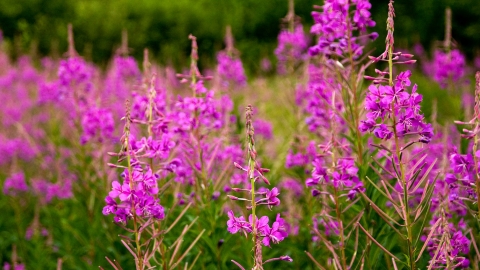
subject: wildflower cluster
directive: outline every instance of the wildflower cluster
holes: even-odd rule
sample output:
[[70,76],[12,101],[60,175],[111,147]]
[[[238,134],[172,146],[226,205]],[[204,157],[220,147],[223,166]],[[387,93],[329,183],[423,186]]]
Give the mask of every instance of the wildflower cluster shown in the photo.
[[246,77],[242,62],[241,61],[238,50],[234,48],[233,36],[231,31],[231,27],[227,26],[226,35],[225,40],[226,46],[225,50],[221,51],[217,54],[217,63],[218,61],[217,71],[222,87],[228,88],[235,87],[242,87],[246,85]]
[[277,48],[275,49],[274,53],[278,60],[277,67],[277,72],[280,74],[286,74],[287,72],[291,72],[303,62],[307,58],[306,51],[309,42],[309,38],[305,33],[299,18],[295,15],[294,8],[294,0],[289,0],[289,10],[287,16],[283,20],[287,26],[282,28],[277,38],[278,42]]
[[429,264],[432,269],[444,269],[445,267],[453,269],[462,268],[460,269],[468,268],[471,261],[461,254],[468,254],[470,249],[470,240],[465,236],[464,231],[466,228],[466,224],[462,222],[459,225],[460,229],[458,229],[453,224],[448,222],[447,214],[443,212],[440,217],[436,217],[430,221],[430,227],[426,228],[429,233],[428,236],[422,236],[422,241],[425,241],[425,246],[428,251],[431,258]]
[[442,88],[446,88],[450,84],[459,82],[465,75],[466,63],[465,57],[457,48],[449,52],[444,52],[440,50],[435,50],[433,58],[433,78]]
[[303,27],[299,22],[295,27],[293,33],[286,29],[281,30],[278,36],[278,45],[275,51],[275,55],[277,56],[278,62],[277,70],[279,74],[285,74],[287,70],[287,66],[290,61],[294,65],[298,65],[305,57],[305,52],[308,46],[308,40],[304,32]]
[[[115,222],[124,222],[134,217],[133,211],[138,217],[147,218],[164,219],[164,208],[160,204],[159,199],[155,196],[159,193],[158,183],[159,175],[153,173],[150,168],[143,169],[141,165],[135,160],[131,160],[131,171],[126,169],[122,175],[124,179],[122,185],[117,181],[112,182],[112,188],[105,200],[107,204],[103,210],[103,215],[115,214],[114,218]],[[115,201],[118,197],[119,202]]]
[[[371,18],[370,10],[371,6],[368,0],[354,0],[350,5],[350,1],[336,0],[327,0],[323,6],[317,7],[321,12],[313,11],[312,15],[315,22],[311,29],[311,33],[319,37],[317,44],[309,49],[309,55],[314,56],[319,54],[323,54],[330,56],[342,57],[348,51],[353,52],[353,57],[357,58],[363,54],[363,47],[361,44],[361,39],[367,37],[374,39],[379,36],[375,32],[364,36],[354,37],[354,32],[364,33],[368,27],[372,27],[376,24]],[[350,14],[350,9],[352,5],[354,9],[353,19]]]
[[[412,72],[408,70],[401,73],[397,76],[393,85],[371,85],[367,94],[365,102],[365,108],[367,111],[367,119],[361,122],[359,127],[362,132],[372,131],[377,138],[387,140],[392,138],[395,130],[398,137],[402,138],[408,135],[417,135],[419,141],[423,143],[429,143],[433,135],[433,129],[431,125],[424,122],[424,117],[420,110],[420,104],[422,100],[422,96],[417,92],[418,85],[414,84],[409,94],[408,88],[411,84],[410,77]],[[388,121],[392,119],[396,119],[394,124],[388,125]],[[379,73],[385,75],[385,73],[381,72]],[[381,79],[376,78],[377,81]]]

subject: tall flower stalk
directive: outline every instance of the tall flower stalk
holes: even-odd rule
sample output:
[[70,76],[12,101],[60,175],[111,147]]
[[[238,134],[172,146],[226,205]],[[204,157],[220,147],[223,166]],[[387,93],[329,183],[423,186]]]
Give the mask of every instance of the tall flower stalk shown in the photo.
[[[352,225],[361,219],[365,211],[357,211],[355,205],[360,199],[357,195],[365,191],[364,185],[360,178],[366,171],[363,146],[366,140],[358,129],[361,113],[360,98],[364,90],[362,89],[363,75],[369,63],[362,57],[364,45],[370,40],[378,37],[377,33],[367,33],[367,29],[376,24],[370,17],[370,1],[348,1],[328,0],[321,6],[315,6],[316,11],[312,12],[315,23],[309,31],[317,37],[316,44],[309,48],[310,62],[308,69],[308,84],[304,92],[298,91],[298,103],[303,106],[309,131],[314,135],[319,148],[315,151],[309,151],[310,156],[304,160],[311,160],[314,170],[307,169],[311,175],[306,181],[306,185],[311,188],[311,193],[320,204],[321,211],[313,216],[313,239],[324,244],[332,255],[332,262],[338,270],[351,268],[358,258],[355,252],[351,253],[346,250],[358,248],[358,228]],[[290,155],[288,161],[294,158]]]
[[[282,241],[288,236],[285,222],[278,213],[275,221],[270,228],[269,224],[269,219],[267,215],[260,218],[257,217],[259,205],[265,205],[271,208],[280,204],[280,200],[277,198],[279,194],[278,188],[275,187],[270,190],[264,191],[257,191],[256,186],[257,180],[261,179],[266,185],[270,184],[264,174],[269,169],[261,168],[257,160],[257,153],[255,147],[253,122],[252,120],[253,110],[250,104],[246,109],[246,124],[247,164],[246,169],[237,163],[234,163],[235,167],[245,172],[249,181],[250,188],[233,188],[232,191],[250,193],[250,198],[240,198],[229,194],[229,198],[234,201],[246,201],[251,203],[246,208],[251,211],[248,221],[242,216],[236,218],[232,210],[228,212],[229,219],[227,223],[228,231],[233,234],[239,232],[246,234],[251,234],[253,245],[252,251],[254,260],[252,269],[257,270],[262,270],[265,263],[277,260],[292,261],[289,256],[282,256],[278,258],[269,259],[264,261],[262,254],[262,246],[266,246],[270,247],[270,242],[277,244]],[[246,269],[237,262],[232,260],[240,269],[244,270]]]
[[[422,97],[416,91],[418,85],[414,85],[410,93],[407,88],[411,85],[410,78],[411,74],[409,70],[402,72],[393,78],[393,64],[410,64],[415,62],[412,55],[394,52],[394,21],[395,13],[392,0],[390,1],[387,22],[386,50],[378,57],[369,57],[373,62],[382,61],[388,62],[388,72],[377,71],[378,77],[367,77],[367,79],[373,80],[374,84],[369,87],[369,92],[366,97],[365,106],[367,110],[367,120],[361,121],[360,130],[364,131],[371,130],[377,138],[390,142],[390,148],[383,144],[375,145],[386,157],[394,172],[390,174],[398,180],[393,190],[389,189],[390,184],[382,179],[382,190],[375,183],[370,182],[378,191],[385,195],[397,212],[403,222],[402,226],[406,231],[406,236],[397,230],[394,224],[399,224],[376,205],[374,210],[406,241],[407,259],[406,265],[412,270],[417,269],[416,264],[422,253],[416,254],[416,242],[414,238],[414,225],[429,207],[429,201],[432,195],[435,181],[427,182],[428,176],[437,160],[433,161],[428,170],[422,171],[425,165],[417,166],[424,163],[422,159],[410,168],[406,166],[414,156],[409,154],[407,150],[413,145],[419,143],[429,144],[433,136],[433,129],[431,125],[424,122],[424,118],[420,111],[420,104]],[[416,197],[415,192],[423,185],[423,193],[418,203],[413,204],[416,208],[412,209],[412,199]],[[380,247],[387,252],[379,243],[374,241]],[[396,260],[400,259],[389,253]],[[380,165],[382,169],[387,170],[384,166]],[[369,198],[365,196],[367,200],[373,203]],[[421,173],[422,179],[418,179]],[[373,240],[370,234],[366,234]]]
[[296,69],[302,64],[302,60],[305,60],[307,55],[305,53],[308,46],[308,39],[303,30],[303,27],[298,16],[295,15],[294,4],[294,0],[289,0],[289,9],[286,17],[282,19],[284,25],[281,30],[278,36],[278,45],[274,52],[278,60],[277,71],[280,74],[293,74]]
[[455,43],[452,38],[452,11],[448,6],[445,11],[445,38],[439,47],[434,50],[432,62],[426,64],[431,66],[430,70],[432,79],[439,84],[441,88],[445,88],[453,94],[456,92],[462,92],[465,87],[457,87],[468,85],[468,83],[465,79],[465,75],[467,71],[466,60],[465,55],[457,48]]
[[217,54],[217,59],[218,63],[217,70],[218,79],[220,79],[221,89],[226,90],[225,92],[231,92],[228,90],[238,89],[245,86],[247,82],[247,80],[241,59],[240,58],[240,53],[234,46],[234,40],[232,32],[231,26],[227,26],[226,31],[225,40],[226,48]]
[[[468,194],[476,200],[477,210],[474,215],[478,218],[480,217],[480,174],[479,161],[480,155],[479,149],[480,135],[479,137],[480,129],[480,71],[477,71],[475,76],[476,80],[475,87],[475,99],[474,116],[469,122],[455,121],[456,124],[459,124],[471,126],[468,130],[467,128],[463,129],[464,134],[461,136],[473,142],[471,154],[463,155],[457,155],[451,157],[452,165],[456,168],[464,168],[461,170],[457,169],[456,173],[462,173],[461,178],[465,179],[465,182],[458,179],[466,189]],[[473,165],[471,161],[473,158]]]
[[[375,22],[371,18],[370,10],[371,6],[368,0],[341,1],[335,0],[327,0],[323,6],[315,6],[319,11],[311,12],[315,22],[311,29],[311,33],[317,36],[318,40],[315,45],[309,48],[309,53],[313,60],[317,57],[319,61],[313,61],[309,70],[310,76],[309,87],[314,97],[308,102],[313,104],[307,107],[307,112],[312,116],[308,118],[313,120],[322,116],[321,108],[317,108],[315,100],[325,99],[323,92],[329,92],[321,88],[331,88],[338,92],[338,101],[342,106],[340,115],[343,119],[355,140],[355,150],[359,164],[363,164],[363,147],[364,141],[361,134],[357,128],[359,124],[361,115],[360,98],[363,93],[361,86],[365,70],[371,63],[363,63],[363,49],[366,43],[377,38],[378,34],[374,32],[367,34],[367,28],[375,26]],[[329,74],[326,81],[318,80],[318,71]]]
[[[256,208],[257,206],[255,198],[255,171],[257,167],[257,163],[256,159],[257,153],[255,149],[255,145],[253,137],[254,133],[253,125],[252,120],[252,115],[253,111],[251,106],[247,106],[246,111],[246,130],[248,166],[247,172],[248,178],[250,182],[251,188],[251,202],[252,222],[251,220],[252,228],[252,237],[254,245],[254,270],[263,269],[262,250],[259,234],[259,228],[257,225]],[[260,172],[264,173],[263,172],[260,168]]]

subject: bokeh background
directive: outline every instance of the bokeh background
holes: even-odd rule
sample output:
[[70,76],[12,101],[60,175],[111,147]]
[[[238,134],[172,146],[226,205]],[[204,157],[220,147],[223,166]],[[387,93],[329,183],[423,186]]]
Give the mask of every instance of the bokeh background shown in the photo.
[[[183,68],[188,60],[189,45],[188,34],[192,33],[198,37],[201,57],[200,65],[210,67],[214,65],[215,53],[223,48],[224,30],[226,25],[231,25],[236,42],[236,46],[242,53],[242,59],[249,73],[256,72],[259,68],[261,58],[268,57],[274,62],[273,51],[275,47],[282,17],[286,15],[288,7],[287,0],[168,0],[164,1],[148,0],[83,0],[75,1],[53,0],[1,0],[0,5],[0,24],[10,55],[14,58],[24,53],[40,55],[60,56],[67,49],[67,23],[73,23],[76,48],[80,54],[100,65],[106,64],[120,43],[122,28],[130,32],[129,45],[132,55],[141,60],[143,48],[149,48],[155,59],[162,64]],[[480,0],[400,0],[395,3],[397,16],[395,34],[397,47],[409,48],[420,42],[429,52],[435,41],[444,39],[444,11],[447,6],[451,7],[453,15],[452,26],[453,37],[469,60],[480,53]],[[377,24],[374,30],[384,37],[387,5],[388,0],[372,0],[372,15]],[[296,14],[300,16],[307,30],[312,21],[311,14],[313,4],[323,4],[318,0],[296,0],[295,5]],[[382,49],[383,37],[373,43],[373,48]]]

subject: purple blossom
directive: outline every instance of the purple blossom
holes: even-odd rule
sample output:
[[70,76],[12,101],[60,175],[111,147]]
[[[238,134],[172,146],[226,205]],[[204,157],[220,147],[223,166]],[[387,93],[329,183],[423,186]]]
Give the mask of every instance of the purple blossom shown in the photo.
[[[305,120],[310,132],[318,134],[321,137],[327,137],[326,133],[330,132],[332,127],[332,122],[336,122],[339,133],[346,129],[345,121],[340,117],[344,110],[344,106],[342,101],[339,97],[333,100],[335,96],[341,96],[341,85],[334,80],[335,76],[333,72],[323,65],[318,66],[311,64],[308,68],[309,77],[308,86],[305,91],[304,95],[306,96],[305,104],[303,105],[305,113],[309,116]],[[298,92],[301,88],[297,90]]]
[[454,48],[450,53],[446,53],[439,50],[434,51],[433,64],[433,78],[442,88],[446,88],[449,82],[454,83],[458,82],[465,74],[466,64],[465,56],[458,50]]
[[368,0],[354,0],[353,3],[356,3],[356,8],[355,13],[353,19],[354,22],[360,31],[365,31],[367,26],[368,27],[374,27],[376,22],[371,19],[371,14],[369,10],[371,9],[371,5]]
[[278,196],[280,194],[278,188],[274,187],[273,189],[267,191],[265,197],[266,201],[265,205],[266,203],[271,209],[271,206],[278,206],[280,203]]
[[37,152],[28,141],[21,138],[7,139],[0,135],[0,165],[10,162],[16,157],[22,160],[27,161],[31,161],[37,154]]
[[59,186],[55,184],[53,184],[43,179],[32,179],[31,182],[32,189],[35,195],[36,195],[42,199],[45,203],[49,203],[55,196],[57,196],[59,190]]
[[[137,89],[140,84],[141,86],[141,73],[134,58],[129,56],[115,55],[112,62],[102,86],[101,93],[102,102],[101,107],[109,109],[114,115],[116,117],[120,118],[125,112],[124,104],[125,100],[129,99],[133,93],[132,94],[132,89]],[[137,119],[136,110],[136,100],[134,95],[132,102],[132,117]],[[155,89],[157,90],[158,96],[162,97],[160,88],[158,85],[154,85]]]
[[[125,178],[122,184],[117,181],[112,181],[112,189],[109,194],[105,199],[106,205],[103,209],[102,213],[105,215],[113,214],[115,222],[124,222],[128,219],[133,216],[131,206],[133,206],[136,215],[142,217],[147,218],[151,217],[157,219],[164,219],[164,207],[160,205],[160,201],[153,196],[158,194],[158,186],[157,181],[159,176],[153,173],[151,169],[147,167],[143,169],[139,166],[133,168],[131,172],[127,170],[121,175]],[[114,200],[117,198],[121,201],[118,203]]]
[[291,262],[293,262],[293,260],[290,256],[286,255],[285,256],[281,256],[280,259],[281,260]]
[[315,186],[321,184],[328,183],[330,178],[325,167],[324,163],[321,158],[316,158],[313,162],[312,178],[308,179],[307,178],[306,185],[309,186]]
[[144,196],[140,198],[139,198],[138,202],[136,205],[136,215],[142,217],[152,217],[156,219],[163,219],[165,216],[164,212],[164,208],[160,205],[160,203],[159,199],[155,199],[151,196]]
[[28,191],[28,186],[27,186],[23,172],[19,172],[21,173],[17,173],[13,174],[5,180],[3,190],[3,194],[8,195],[15,196],[22,192],[24,192]]
[[294,152],[290,150],[287,155],[286,158],[285,168],[291,168],[300,166],[304,166],[308,164],[309,162],[309,157],[306,155],[302,153],[292,153]]
[[[311,13],[314,20],[314,24],[311,29],[311,33],[318,36],[318,43],[309,49],[309,55],[314,56],[319,54],[341,56],[349,49],[355,58],[359,57],[363,52],[363,46],[359,44],[360,37],[353,37],[353,31],[358,30],[362,33],[366,31],[366,28],[375,26],[375,22],[370,17],[371,15],[369,11],[371,6],[368,0],[357,0],[352,3],[355,9],[352,22],[348,23],[350,14],[349,15],[350,4],[348,1],[334,0],[326,0],[320,12],[315,11]],[[376,33],[367,37],[374,39],[378,36]]]
[[281,30],[278,36],[278,45],[274,52],[278,59],[278,63],[277,70],[279,74],[283,74],[286,72],[287,64],[288,63],[295,65],[305,58],[304,54],[308,46],[308,39],[303,30],[303,26],[301,24],[297,24],[295,27],[293,32],[291,32],[286,29]]
[[[322,218],[319,218],[315,217],[311,220],[313,220],[313,228],[316,229],[321,225],[324,227],[324,231],[326,236],[338,235],[339,233],[339,224],[337,221],[331,220],[326,220]],[[314,238],[314,242],[316,238]]]
[[224,119],[225,119],[218,109],[220,104],[214,98],[214,91],[208,91],[201,97],[179,97],[175,105],[174,111],[168,116],[171,122],[176,124],[173,130],[176,133],[185,134],[192,130],[197,129],[201,127],[207,129],[220,129],[224,124]]
[[464,155],[456,154],[452,154],[450,157],[451,166],[454,172],[463,175],[461,176],[466,176],[472,172],[473,166],[473,158],[470,154]]
[[367,111],[367,119],[362,121],[359,126],[359,130],[363,132],[372,131],[377,138],[388,140],[393,137],[393,128],[386,125],[386,120],[396,117],[397,121],[396,126],[397,136],[401,138],[408,135],[415,135],[419,136],[418,142],[429,143],[433,135],[433,129],[431,125],[424,122],[424,117],[420,111],[420,103],[423,97],[417,93],[417,85],[413,85],[411,93],[407,93],[407,89],[411,84],[410,80],[411,72],[408,70],[399,74],[396,78],[393,86],[375,85],[370,85],[365,101],[365,108]]
[[387,140],[393,137],[393,132],[389,130],[385,124],[380,124],[374,131],[374,135],[378,138],[382,139]]
[[[280,219],[280,214],[277,214],[276,220],[272,225],[272,226],[269,230],[263,231],[266,232],[266,233],[262,241],[263,245],[270,247],[270,241],[271,241],[276,244],[277,244],[285,239],[288,235],[285,224],[285,222],[281,217]],[[268,218],[267,221],[268,223]]]
[[39,85],[38,97],[38,101],[41,105],[42,104],[49,102],[55,102],[59,100],[61,92],[60,94],[59,90],[60,91],[59,83],[55,81],[53,82],[44,82]]
[[159,140],[155,140],[151,137],[146,138],[144,137],[139,141],[137,141],[135,145],[137,149],[137,155],[143,152],[145,156],[149,158],[158,158],[164,160],[168,158],[171,150],[175,147],[176,143],[172,139],[172,135],[168,133],[163,133]]
[[[470,262],[467,258],[463,256],[468,254],[470,250],[470,240],[465,236],[461,230],[458,230],[456,226],[452,223],[448,223],[448,226],[438,226],[433,233],[432,236],[427,244],[427,249],[432,258],[436,255],[436,260],[430,260],[430,264],[436,269],[443,268],[450,262],[454,268],[467,268]],[[441,243],[441,238],[445,236],[446,233],[449,238],[446,238],[449,243]],[[435,215],[430,222],[432,226],[438,219]],[[422,236],[422,241],[426,241],[426,237]]]
[[91,79],[93,75],[92,69],[82,58],[78,57],[72,57],[65,60],[61,60],[59,66],[58,73],[59,83],[61,87],[61,91],[60,93],[61,97],[68,95],[69,97],[73,96],[73,91],[76,91],[77,87],[81,86],[83,91],[87,92],[90,91],[93,85]]
[[225,51],[220,51],[217,55],[218,66],[217,67],[217,72],[220,78],[223,87],[241,87],[246,85],[246,78],[244,70],[243,65],[240,58],[230,55]]
[[[132,99],[131,118],[139,120],[144,121],[148,120],[149,97],[138,93],[133,91],[132,95]],[[155,97],[153,100],[153,111],[155,117],[161,113],[165,113],[166,109],[166,96],[165,89],[161,88],[155,88]],[[165,123],[162,121],[159,125]]]
[[[319,158],[316,158],[313,163],[314,168],[312,172],[312,178],[306,179],[306,187],[316,187],[322,185],[331,185],[336,188],[347,191],[349,200],[353,200],[358,192],[364,191],[363,183],[358,179],[358,170],[353,159],[351,158],[339,158],[333,171],[326,168],[323,159]],[[319,195],[320,191],[314,188],[311,194],[315,197]]]
[[229,220],[227,222],[228,231],[233,234],[234,234],[240,231],[244,233],[245,234],[249,233],[252,231],[252,227],[250,223],[246,221],[244,217],[242,216],[241,216],[237,218],[235,217],[233,211],[230,210],[228,213]]
[[82,144],[93,141],[100,143],[111,140],[114,129],[114,122],[112,113],[106,109],[95,108],[89,108],[87,112],[82,116],[82,123],[83,133],[81,139]]
[[5,262],[3,266],[3,270],[25,270],[26,268],[24,264],[18,264],[18,263],[13,267],[15,268],[11,268],[11,265],[7,262]]
[[106,196],[105,201],[107,205],[104,207],[102,211],[103,215],[115,214],[117,210],[117,204],[115,200],[109,195],[110,196]]

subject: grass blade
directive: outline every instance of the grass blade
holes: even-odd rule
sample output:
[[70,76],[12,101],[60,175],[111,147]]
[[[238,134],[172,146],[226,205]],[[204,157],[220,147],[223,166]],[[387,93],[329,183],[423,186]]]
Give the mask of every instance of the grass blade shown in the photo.
[[428,244],[431,237],[432,237],[436,230],[442,220],[442,218],[439,218],[435,224],[434,224],[430,230],[430,232],[427,237],[424,244],[421,249],[415,262],[419,262],[418,261],[423,253]]
[[176,263],[172,265],[171,269],[174,269],[183,259],[188,253],[195,245],[198,241],[205,231],[205,229],[202,230],[202,231],[197,237],[191,244],[187,249],[181,256]]
[[357,223],[357,224],[362,231],[367,235],[367,237],[371,239],[377,246],[394,259],[400,262],[400,260],[394,255],[390,252],[384,247],[376,240],[362,227],[360,223]]
[[176,219],[169,227],[165,232],[165,234],[169,232],[178,222],[185,213],[189,208],[192,204],[192,202],[190,202],[182,211],[178,216]]
[[318,261],[315,260],[311,254],[307,251],[304,252],[307,254],[307,255],[314,263],[318,268],[322,270],[326,270],[325,268],[320,265]]

